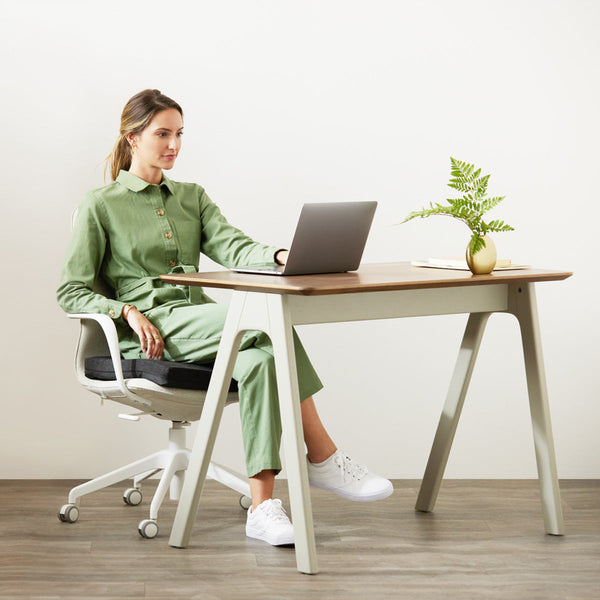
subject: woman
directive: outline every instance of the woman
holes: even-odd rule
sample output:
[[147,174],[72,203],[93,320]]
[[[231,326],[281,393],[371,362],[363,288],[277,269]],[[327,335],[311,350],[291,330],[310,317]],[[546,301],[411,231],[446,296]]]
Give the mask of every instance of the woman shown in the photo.
[[[183,131],[183,111],[177,103],[156,90],[147,89],[133,96],[123,109],[119,138],[108,161],[113,182],[88,194],[80,206],[67,251],[57,296],[60,306],[69,313],[95,312],[109,314],[117,326],[122,354],[126,358],[146,358],[190,362],[209,362],[216,357],[227,309],[211,300],[200,288],[186,288],[165,284],[158,276],[165,272],[197,271],[201,252],[227,268],[261,262],[286,263],[287,251],[258,243],[230,225],[200,185],[170,181],[162,172],[172,168],[180,150]],[[233,374],[238,383],[242,431],[252,499],[246,526],[246,535],[276,545],[293,543],[293,529],[280,501],[272,498],[275,477],[281,468],[279,456],[281,428],[272,348],[267,335],[254,331],[244,337]],[[297,336],[295,342],[302,417],[307,456],[310,483],[353,500],[375,500],[389,496],[393,492],[391,483],[359,466],[338,450],[320,421],[312,397],[322,386]],[[114,300],[94,293],[92,289],[98,276],[114,291]]]

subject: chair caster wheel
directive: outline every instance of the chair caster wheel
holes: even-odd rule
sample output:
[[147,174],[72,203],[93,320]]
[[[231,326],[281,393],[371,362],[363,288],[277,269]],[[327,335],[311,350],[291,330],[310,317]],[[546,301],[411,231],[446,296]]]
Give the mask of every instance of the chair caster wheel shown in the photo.
[[123,495],[123,500],[127,505],[134,506],[141,504],[143,497],[141,490],[137,488],[128,488]]
[[239,503],[241,507],[245,510],[248,510],[252,505],[252,500],[249,496],[242,495],[239,499]]
[[139,534],[143,537],[147,539],[151,539],[157,536],[159,530],[158,525],[156,521],[151,519],[146,519],[139,522],[138,528]]
[[58,513],[58,517],[61,522],[75,523],[79,517],[79,511],[78,507],[74,504],[64,504],[60,509]]

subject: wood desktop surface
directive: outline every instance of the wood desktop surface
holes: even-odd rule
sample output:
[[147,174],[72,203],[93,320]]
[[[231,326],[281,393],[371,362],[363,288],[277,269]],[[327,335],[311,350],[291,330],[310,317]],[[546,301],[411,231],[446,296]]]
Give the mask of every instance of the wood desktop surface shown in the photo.
[[547,270],[530,268],[526,269],[497,271],[487,275],[473,275],[469,271],[451,270],[412,266],[408,261],[388,263],[364,264],[356,271],[330,274],[283,276],[274,275],[239,273],[231,271],[219,271],[195,273],[167,274],[160,276],[162,280],[175,285],[201,286],[245,291],[313,296],[374,291],[382,291],[435,288],[528,282],[556,281],[563,280],[571,276],[572,272]]

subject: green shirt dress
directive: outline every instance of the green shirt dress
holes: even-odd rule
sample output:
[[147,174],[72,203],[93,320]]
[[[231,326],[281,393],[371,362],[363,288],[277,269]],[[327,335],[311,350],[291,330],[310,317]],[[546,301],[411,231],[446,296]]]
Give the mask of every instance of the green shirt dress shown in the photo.
[[[114,319],[118,331],[122,355],[126,358],[143,358],[137,335],[120,316],[124,304],[134,304],[160,331],[165,343],[163,359],[186,362],[208,362],[215,359],[228,307],[216,303],[199,287],[176,286],[165,283],[158,277],[166,272],[198,272],[200,252],[227,268],[249,264],[273,261],[278,248],[258,243],[230,224],[200,185],[174,182],[163,175],[160,185],[151,184],[122,170],[115,181],[86,195],[78,210],[68,247],[57,294],[58,303],[67,313],[103,313]],[[244,337],[233,374],[238,383],[240,411],[248,477],[266,469],[281,470],[279,454],[281,427],[272,346],[263,332],[248,332]],[[300,398],[307,398],[321,389],[322,385],[296,335],[295,342]],[[109,297],[95,292],[97,279],[112,292]]]

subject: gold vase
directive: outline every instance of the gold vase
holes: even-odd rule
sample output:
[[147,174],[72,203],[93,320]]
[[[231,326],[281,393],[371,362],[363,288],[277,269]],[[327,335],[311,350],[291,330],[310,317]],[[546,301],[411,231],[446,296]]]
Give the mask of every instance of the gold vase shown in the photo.
[[496,265],[497,257],[497,252],[494,243],[490,237],[486,235],[483,238],[486,246],[473,255],[471,255],[470,242],[467,246],[466,253],[466,260],[470,270],[474,274],[490,274]]

